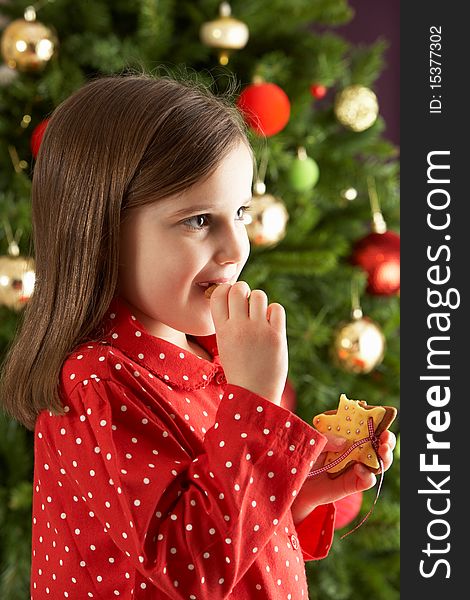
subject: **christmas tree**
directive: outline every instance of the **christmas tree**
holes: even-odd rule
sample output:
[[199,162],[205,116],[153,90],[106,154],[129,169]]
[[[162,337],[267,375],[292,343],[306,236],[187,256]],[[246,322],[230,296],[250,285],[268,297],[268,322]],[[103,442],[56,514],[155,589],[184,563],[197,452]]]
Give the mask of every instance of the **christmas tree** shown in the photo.
[[[258,164],[255,199],[258,203],[250,229],[253,253],[240,279],[266,291],[271,302],[279,302],[286,307],[290,359],[289,386],[292,410],[309,423],[315,414],[337,407],[340,393],[375,404],[399,405],[399,252],[398,248],[399,196],[397,149],[383,137],[384,123],[372,89],[383,67],[384,42],[357,48],[334,31],[354,17],[346,0],[271,0],[233,1],[230,7],[215,0],[178,1],[170,0],[45,0],[36,5],[36,21],[27,1],[0,2],[3,64],[0,68],[0,353],[5,354],[21,318],[21,308],[30,293],[31,280],[22,275],[26,258],[35,256],[31,244],[30,193],[34,158],[47,117],[58,104],[92,76],[130,71],[183,74],[207,83],[215,93],[231,92],[252,124],[252,141]],[[338,539],[355,521],[340,529],[327,559],[306,564],[311,600],[369,598],[391,600],[399,597],[399,455],[396,451],[394,466],[385,474],[384,485],[372,515],[362,527],[342,541]],[[0,598],[25,600],[29,593],[30,534],[33,452],[33,434],[6,416],[0,414]],[[372,507],[376,490],[365,492],[358,519]],[[36,39],[35,45],[24,43],[28,36]],[[391,428],[398,433],[397,421]]]

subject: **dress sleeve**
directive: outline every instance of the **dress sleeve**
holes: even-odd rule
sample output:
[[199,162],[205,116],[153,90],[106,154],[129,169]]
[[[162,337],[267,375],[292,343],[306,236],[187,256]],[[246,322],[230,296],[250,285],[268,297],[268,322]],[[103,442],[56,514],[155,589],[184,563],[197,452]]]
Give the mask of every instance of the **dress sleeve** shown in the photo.
[[327,556],[333,542],[335,515],[336,511],[334,503],[325,504],[317,507],[304,519],[296,525],[296,529],[304,560],[306,561],[322,559]]
[[[326,441],[324,437],[294,414],[241,387],[228,384],[219,405],[214,425],[207,431],[202,445],[195,451],[186,443],[174,414],[152,397],[146,399],[112,380],[90,379],[86,384],[79,382],[70,394],[67,415],[47,419],[46,433],[57,449],[60,465],[71,477],[73,483],[115,544],[156,588],[176,600],[195,596],[199,599],[225,598],[251,566],[286,514]],[[306,552],[312,551],[306,541]],[[151,402],[152,410],[145,410]]]
[[[333,503],[317,507],[305,518],[301,522],[297,524],[296,529],[304,561],[321,559],[326,557],[332,544],[334,531],[335,505]],[[296,397],[295,390],[287,378],[282,397],[281,405],[291,410],[295,410]]]

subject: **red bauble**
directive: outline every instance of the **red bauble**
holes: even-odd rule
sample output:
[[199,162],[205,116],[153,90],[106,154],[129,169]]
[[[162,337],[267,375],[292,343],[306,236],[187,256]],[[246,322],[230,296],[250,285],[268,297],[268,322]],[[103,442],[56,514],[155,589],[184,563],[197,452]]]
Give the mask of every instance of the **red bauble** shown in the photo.
[[290,102],[288,96],[280,87],[273,83],[256,83],[246,87],[240,95],[237,101],[237,105],[243,114],[246,122],[256,133],[267,136],[271,136],[277,133],[283,129],[289,121],[290,113]]
[[326,94],[328,90],[327,90],[326,86],[319,84],[312,84],[310,87],[311,95],[317,99],[322,99]]
[[368,284],[367,291],[372,294],[377,295],[392,295],[398,293],[400,289],[400,239],[399,235],[391,231],[387,231],[383,233],[371,233],[357,242],[354,247],[351,259],[352,263],[361,267],[368,273]]
[[291,412],[295,412],[296,408],[296,392],[291,382],[287,378],[281,401],[281,407],[285,408],[291,411]]
[[361,508],[363,497],[363,492],[357,492],[339,500],[334,502],[336,509],[336,513],[334,529],[339,529],[346,526],[354,520],[359,513]]
[[38,124],[33,131],[30,142],[31,148],[32,153],[34,158],[37,156],[44,133],[48,123],[49,119],[45,119]]

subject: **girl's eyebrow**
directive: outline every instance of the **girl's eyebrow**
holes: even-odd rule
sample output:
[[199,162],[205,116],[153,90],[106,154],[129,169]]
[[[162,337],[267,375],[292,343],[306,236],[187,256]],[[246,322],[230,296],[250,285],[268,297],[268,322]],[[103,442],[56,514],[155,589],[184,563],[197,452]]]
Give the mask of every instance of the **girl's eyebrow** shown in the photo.
[[[194,205],[190,207],[185,207],[171,214],[174,217],[178,217],[193,213],[203,213],[220,208],[220,207],[213,205]],[[250,197],[243,201],[243,203],[247,203],[251,201],[253,197]]]
[[211,205],[203,205],[199,206],[193,205],[195,206],[187,207],[183,208],[173,213],[172,212],[172,216],[178,217],[179,216],[185,216],[183,215],[189,214],[193,212],[206,212],[214,209],[218,207]]

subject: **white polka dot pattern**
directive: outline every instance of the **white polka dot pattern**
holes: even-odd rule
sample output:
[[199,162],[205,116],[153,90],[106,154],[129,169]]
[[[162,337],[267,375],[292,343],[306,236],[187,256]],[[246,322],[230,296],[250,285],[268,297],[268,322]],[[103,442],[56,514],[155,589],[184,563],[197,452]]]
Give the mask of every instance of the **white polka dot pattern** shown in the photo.
[[82,345],[66,360],[60,378],[65,410],[63,417],[42,412],[35,428],[35,476],[34,481],[31,598],[35,600],[58,598],[186,599],[231,598],[239,600],[258,598],[308,598],[304,561],[326,557],[332,540],[335,509],[330,505],[319,507],[294,528],[290,507],[322,445],[309,442],[323,437],[295,415],[238,386],[225,383],[214,336],[196,339],[214,359],[210,362],[148,333],[118,297],[114,299],[108,315],[106,335],[101,341]]

